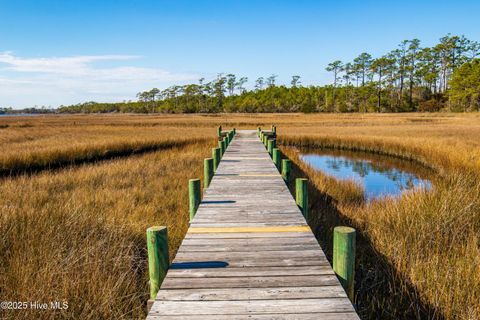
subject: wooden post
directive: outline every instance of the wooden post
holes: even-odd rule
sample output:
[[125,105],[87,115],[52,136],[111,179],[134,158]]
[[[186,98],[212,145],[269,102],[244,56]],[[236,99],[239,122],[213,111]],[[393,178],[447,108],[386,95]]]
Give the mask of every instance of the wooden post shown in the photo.
[[267,148],[268,152],[270,155],[271,157],[273,154],[273,140],[271,139],[269,139],[267,144]]
[[224,155],[223,154],[223,143],[220,139],[220,141],[218,141],[218,146],[220,150],[220,156]]
[[211,158],[208,158],[204,159],[204,188],[206,188],[208,187],[213,176],[213,159]]
[[282,162],[282,176],[286,183],[288,184],[289,182],[289,177],[291,169],[291,163],[289,159],[283,159]]
[[354,287],[355,265],[356,236],[356,232],[354,228],[343,226],[334,227],[333,252],[333,269],[351,301],[354,302]]
[[222,141],[222,155],[224,154],[227,148],[227,143],[225,137]]
[[194,217],[199,204],[200,204],[200,194],[201,192],[200,187],[201,189],[200,179],[190,179],[189,182],[189,207],[190,221],[192,221]]
[[147,239],[148,261],[150,284],[150,299],[154,301],[160,288],[162,282],[166,275],[169,265],[168,236],[166,227],[155,226],[147,229]]
[[217,134],[219,138],[220,137],[222,136],[222,126],[219,126],[217,130]]
[[304,178],[297,178],[296,181],[296,202],[299,207],[300,208],[305,219],[308,219],[308,192],[307,183],[308,179]]
[[261,132],[261,127],[257,127],[257,136],[260,136]]
[[221,149],[219,148],[212,148],[212,155],[214,166],[214,170],[216,171],[219,165],[221,157]]
[[280,150],[277,148],[273,148],[272,154],[273,156],[273,161],[278,170],[280,170],[281,161]]
[[236,128],[233,128],[233,132],[235,136],[236,133]]
[[273,155],[273,150],[276,146],[276,140],[274,139],[268,139],[268,144],[267,148],[268,152],[272,157]]
[[226,146],[227,148],[230,142],[229,137],[229,135],[228,132],[224,139],[226,142]]

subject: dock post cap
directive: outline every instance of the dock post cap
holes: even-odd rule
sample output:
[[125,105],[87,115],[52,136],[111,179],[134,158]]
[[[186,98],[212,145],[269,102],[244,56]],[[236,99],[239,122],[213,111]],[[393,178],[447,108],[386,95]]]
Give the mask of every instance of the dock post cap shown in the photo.
[[[156,232],[161,231],[165,229],[167,229],[167,227],[165,226],[153,226],[148,228],[147,227],[147,232]],[[190,180],[194,180],[196,179],[192,179]]]
[[356,233],[356,229],[352,228],[353,227],[343,226],[338,226],[334,228],[334,232],[337,232],[347,234],[352,233]]

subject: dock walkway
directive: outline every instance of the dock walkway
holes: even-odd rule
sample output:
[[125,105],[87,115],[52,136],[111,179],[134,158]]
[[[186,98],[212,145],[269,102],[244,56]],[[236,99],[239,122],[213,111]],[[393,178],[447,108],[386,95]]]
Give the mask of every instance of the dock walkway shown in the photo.
[[153,305],[146,319],[212,319],[359,319],[331,267],[264,146],[256,135],[256,131],[238,130],[223,157],[209,187],[205,190],[202,201]]

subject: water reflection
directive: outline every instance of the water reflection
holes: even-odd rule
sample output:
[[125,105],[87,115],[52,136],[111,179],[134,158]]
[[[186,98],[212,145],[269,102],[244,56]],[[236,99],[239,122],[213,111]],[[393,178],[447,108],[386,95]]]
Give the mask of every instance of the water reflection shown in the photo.
[[404,191],[419,187],[431,188],[431,183],[427,178],[431,174],[430,170],[409,161],[383,156],[373,155],[368,153],[358,152],[323,150],[303,150],[301,153],[301,159],[315,169],[340,179],[355,179],[363,184],[365,191],[365,196],[367,200],[383,196],[398,196]]

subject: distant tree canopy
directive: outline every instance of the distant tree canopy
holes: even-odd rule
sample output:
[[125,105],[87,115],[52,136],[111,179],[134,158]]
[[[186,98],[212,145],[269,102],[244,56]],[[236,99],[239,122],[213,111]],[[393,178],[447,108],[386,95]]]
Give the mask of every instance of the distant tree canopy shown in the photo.
[[290,87],[276,84],[277,74],[256,79],[252,90],[244,89],[249,79],[231,74],[218,74],[214,80],[207,83],[203,77],[197,84],[177,85],[161,90],[154,88],[137,94],[138,101],[133,102],[107,103],[90,102],[69,106],[60,106],[58,112],[95,112],[184,113],[251,112],[383,112],[436,111],[440,110],[461,111],[479,110],[479,92],[480,80],[478,62],[477,58],[480,54],[480,43],[466,39],[464,36],[455,36],[449,35],[441,38],[436,46],[422,48],[418,39],[402,41],[397,48],[378,58],[374,58],[368,53],[362,53],[352,61],[345,63],[336,59],[325,68],[333,74],[333,84],[323,86],[302,86],[301,77],[297,75],[292,76]]
[[450,84],[449,96],[451,108],[456,111],[480,111],[480,59],[476,59],[466,63],[459,67],[453,74]]

